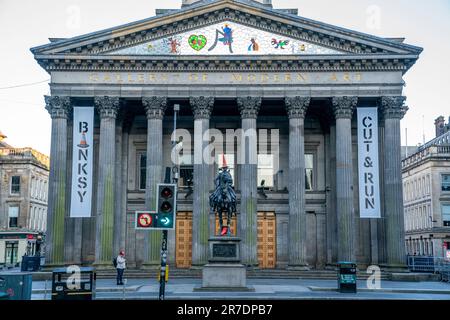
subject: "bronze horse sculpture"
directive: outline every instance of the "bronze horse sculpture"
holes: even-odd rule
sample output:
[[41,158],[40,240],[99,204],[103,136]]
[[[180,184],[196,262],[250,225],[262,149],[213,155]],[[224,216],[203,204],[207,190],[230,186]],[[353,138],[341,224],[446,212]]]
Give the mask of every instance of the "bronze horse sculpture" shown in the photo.
[[[236,215],[236,195],[234,190],[232,186],[233,180],[227,165],[224,156],[223,159],[223,167],[219,169],[219,173],[215,180],[215,191],[211,194],[209,198],[210,204],[210,209],[212,213],[218,212],[219,217],[219,221],[220,227],[219,231],[221,236],[225,235],[230,236],[231,234],[230,225],[233,214]],[[227,213],[227,226],[223,226],[223,213]]]

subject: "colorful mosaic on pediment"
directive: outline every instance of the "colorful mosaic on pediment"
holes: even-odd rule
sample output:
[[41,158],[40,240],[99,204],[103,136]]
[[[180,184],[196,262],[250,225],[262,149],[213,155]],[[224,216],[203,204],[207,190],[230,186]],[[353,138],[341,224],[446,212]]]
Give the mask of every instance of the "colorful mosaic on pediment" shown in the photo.
[[205,27],[130,47],[110,52],[107,54],[122,55],[234,55],[332,55],[345,53],[336,50],[320,46],[307,42],[260,30],[232,22],[224,22]]

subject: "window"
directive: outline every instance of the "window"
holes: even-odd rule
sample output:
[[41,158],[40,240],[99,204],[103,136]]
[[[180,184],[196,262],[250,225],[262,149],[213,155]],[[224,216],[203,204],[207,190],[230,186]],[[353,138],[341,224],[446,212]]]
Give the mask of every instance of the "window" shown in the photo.
[[30,207],[30,211],[28,212],[30,212],[28,220],[28,228],[31,229],[32,229],[33,218],[34,214],[34,207]]
[[146,186],[146,154],[142,153],[139,157],[139,180],[139,189],[141,190],[145,190]]
[[8,241],[6,242],[5,259],[5,263],[8,265],[16,265],[16,264],[18,260],[18,241]]
[[[225,154],[225,160],[227,163],[227,165],[233,180],[233,187],[235,184],[235,155],[233,154]],[[220,154],[216,155],[216,163],[217,163],[219,168],[221,168],[223,165],[223,154]]]
[[42,195],[42,199],[43,201],[47,201],[47,181],[44,181],[44,194]]
[[39,185],[38,194],[38,199],[41,200],[42,200],[43,196],[42,197],[43,193],[43,182],[44,181],[40,180],[39,181],[38,187]]
[[14,228],[18,227],[18,223],[19,207],[17,206],[10,206],[8,210],[9,223],[9,227],[12,228]]
[[31,179],[31,197],[34,197],[35,193],[35,179],[33,176]]
[[424,198],[426,194],[426,188],[425,181],[425,177],[423,177],[422,180],[422,186],[421,184],[422,189],[421,192],[422,198]]
[[444,204],[446,205],[442,205],[442,210],[443,226],[450,227],[450,204]]
[[442,191],[450,191],[450,174],[443,174],[442,177]]
[[262,186],[264,180],[264,187],[273,187],[274,185],[274,156],[271,154],[259,154],[258,157],[258,173],[257,171],[258,186]]
[[305,154],[305,190],[310,191],[312,191],[314,187],[313,181],[314,175],[314,155],[312,154]]
[[11,179],[11,194],[19,194],[20,192],[20,176],[12,176]]

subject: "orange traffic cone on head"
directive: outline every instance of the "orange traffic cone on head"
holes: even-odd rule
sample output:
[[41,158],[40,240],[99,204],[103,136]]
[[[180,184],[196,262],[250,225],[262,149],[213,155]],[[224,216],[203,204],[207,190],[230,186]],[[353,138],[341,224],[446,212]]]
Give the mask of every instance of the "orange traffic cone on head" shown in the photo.
[[90,146],[87,144],[85,132],[83,130],[82,134],[82,138],[80,142],[80,144],[78,144],[78,147],[82,148],[86,148]]
[[226,161],[225,154],[222,154],[222,167],[223,169],[228,168],[227,162]]

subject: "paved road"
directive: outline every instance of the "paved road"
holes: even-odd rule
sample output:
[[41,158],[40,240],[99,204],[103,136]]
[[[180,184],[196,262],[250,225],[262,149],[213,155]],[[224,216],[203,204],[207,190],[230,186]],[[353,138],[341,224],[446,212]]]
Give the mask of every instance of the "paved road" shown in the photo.
[[[388,300],[392,299],[413,300],[450,300],[450,283],[436,282],[404,282],[382,281],[380,291],[368,291],[365,281],[358,281],[359,292],[355,294],[341,294],[333,290],[336,286],[336,281],[328,280],[276,279],[247,279],[248,286],[253,288],[255,292],[194,292],[193,288],[201,286],[201,279],[171,279],[166,287],[166,299],[238,299],[242,300],[249,299],[264,299],[268,300],[281,299],[332,299],[357,300],[378,299]],[[99,279],[97,283],[97,299],[158,299],[159,284],[153,279],[149,280],[141,279],[128,279],[125,293],[122,287],[116,286],[113,280]],[[37,300],[44,299],[44,292],[45,282],[33,282],[33,289],[34,293],[32,298]],[[48,300],[51,295],[47,294]]]

